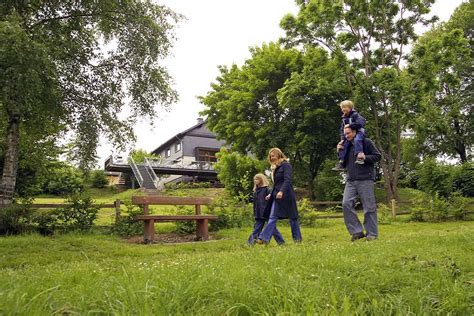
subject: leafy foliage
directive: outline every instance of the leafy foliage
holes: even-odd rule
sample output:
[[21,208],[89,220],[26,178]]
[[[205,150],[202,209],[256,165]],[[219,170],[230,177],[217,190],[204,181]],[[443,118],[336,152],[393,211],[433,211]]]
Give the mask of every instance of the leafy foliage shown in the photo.
[[227,149],[223,147],[217,155],[219,161],[214,165],[218,173],[218,178],[224,185],[231,196],[243,201],[248,201],[249,196],[252,194],[253,182],[253,178],[255,174],[263,172],[267,164],[266,162],[257,160],[246,155],[242,155],[236,152]]
[[[177,99],[177,94],[171,87],[171,79],[161,62],[168,54],[172,44],[174,25],[181,17],[164,6],[155,4],[151,1],[126,0],[119,2],[107,0],[98,2],[80,1],[4,1],[0,6],[0,84],[0,126],[6,126],[4,172],[0,186],[1,202],[6,204],[11,200],[15,184],[21,137],[20,130],[34,135],[36,146],[43,146],[42,140],[54,140],[62,131],[72,135],[69,158],[77,162],[81,170],[90,170],[96,160],[96,147],[100,136],[104,135],[121,149],[134,140],[133,127],[139,117],[153,119],[157,114],[157,106],[168,107]],[[130,108],[128,117],[121,118],[126,101]]]
[[343,193],[344,189],[343,180],[339,174],[335,174],[331,169],[336,164],[336,160],[332,160],[328,159],[321,167],[321,169],[316,178],[315,182],[316,192],[316,196],[318,200],[327,201],[337,201],[342,200]]
[[474,20],[474,4],[471,0],[469,3],[463,3],[455,12],[448,23],[442,24],[425,33],[418,41],[412,51],[409,61],[409,71],[413,81],[413,86],[418,95],[418,101],[412,127],[416,132],[415,136],[424,154],[433,155],[445,154],[459,159],[463,162],[470,161],[474,144],[474,116],[472,112],[473,94],[472,78],[474,71],[474,45],[472,39],[472,28],[469,29],[469,20]]
[[27,205],[19,204],[13,204],[12,206],[0,208],[0,235],[11,235],[23,233],[29,227],[30,219],[32,214],[31,210]]
[[135,163],[143,163],[145,162],[145,158],[157,159],[161,157],[158,155],[152,154],[142,149],[135,149],[130,152],[129,156],[133,159]]
[[294,171],[296,184],[309,185],[311,189],[320,166],[328,154],[332,154],[338,140],[339,112],[338,102],[343,100],[349,91],[342,69],[346,67],[347,61],[340,54],[334,58],[322,49],[311,48],[302,53],[293,49],[283,49],[274,43],[251,49],[252,57],[240,68],[234,65],[231,69],[220,67],[221,75],[217,79],[218,83],[212,85],[212,91],[200,100],[206,107],[202,114],[207,115],[210,129],[231,145],[233,149],[242,154],[252,153],[261,160],[266,157],[268,149],[272,147],[279,147],[290,157]]
[[135,216],[143,214],[143,209],[136,205],[133,205],[130,200],[125,200],[123,204],[126,209],[124,213],[127,215],[120,215],[114,223],[111,228],[111,232],[122,237],[129,237],[141,234],[143,233],[143,223],[134,219]]
[[378,1],[340,1],[312,0],[310,1],[297,1],[300,9],[296,17],[288,13],[280,23],[287,36],[281,41],[288,47],[323,47],[335,56],[351,56],[350,66],[342,64],[341,69],[358,108],[368,120],[368,136],[373,137],[382,155],[381,163],[389,200],[397,195],[396,190],[399,172],[401,143],[400,136],[406,121],[404,117],[413,98],[406,73],[402,71],[401,62],[406,56],[406,47],[416,39],[415,26],[419,24],[426,24],[436,19],[427,20],[425,16],[434,0],[401,2],[396,0]]
[[58,195],[65,195],[70,194],[77,193],[83,190],[84,186],[84,182],[83,175],[78,169],[66,163],[58,161],[51,163],[49,173],[45,179],[44,188],[43,192],[46,193]]
[[109,183],[104,170],[94,170],[90,173],[89,178],[89,179],[92,188],[103,188],[107,186],[108,184]]
[[78,229],[83,231],[88,230],[94,225],[94,221],[97,217],[100,206],[94,204],[94,200],[89,196],[76,194],[69,197],[65,202],[70,204],[62,208],[58,208],[55,212],[57,219],[63,229],[68,230],[74,230]]

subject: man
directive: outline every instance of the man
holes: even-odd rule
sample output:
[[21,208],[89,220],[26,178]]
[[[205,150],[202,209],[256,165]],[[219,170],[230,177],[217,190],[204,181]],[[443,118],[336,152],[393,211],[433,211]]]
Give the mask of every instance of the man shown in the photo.
[[[366,138],[363,144],[365,156],[364,159],[364,164],[356,164],[357,157],[354,152],[354,142],[356,134],[356,130],[347,125],[344,129],[344,134],[347,139],[348,151],[344,161],[344,166],[347,170],[347,178],[344,191],[343,202],[343,212],[345,225],[351,235],[351,242],[365,237],[368,241],[377,239],[378,235],[377,214],[376,203],[374,191],[375,170],[374,164],[381,159],[381,155],[371,140]],[[358,196],[364,210],[364,222],[362,227],[355,210],[355,201]],[[340,142],[337,146],[337,151],[343,150],[343,146]]]

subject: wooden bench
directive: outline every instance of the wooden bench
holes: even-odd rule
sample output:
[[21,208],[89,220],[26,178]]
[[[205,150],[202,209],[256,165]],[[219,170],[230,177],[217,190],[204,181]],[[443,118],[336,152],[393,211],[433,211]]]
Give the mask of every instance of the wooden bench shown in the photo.
[[[209,236],[208,231],[208,221],[217,219],[217,215],[205,215],[201,214],[201,205],[209,205],[213,200],[209,198],[183,197],[159,196],[132,196],[132,204],[143,206],[144,214],[135,216],[134,219],[144,221],[144,242],[147,243],[153,242],[155,232],[154,223],[157,222],[182,221],[188,221],[192,220],[196,221],[196,240],[208,240]],[[195,215],[161,215],[149,214],[149,205],[195,205]]]

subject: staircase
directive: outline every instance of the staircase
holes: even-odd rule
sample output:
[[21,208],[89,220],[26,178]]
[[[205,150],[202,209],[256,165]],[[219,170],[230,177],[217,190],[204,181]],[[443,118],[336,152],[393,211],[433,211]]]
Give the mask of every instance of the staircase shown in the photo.
[[155,182],[152,176],[153,175],[150,175],[149,171],[146,165],[140,164],[141,165],[136,165],[139,172],[142,178],[143,182],[140,184],[141,188],[146,189],[151,189],[156,190]]

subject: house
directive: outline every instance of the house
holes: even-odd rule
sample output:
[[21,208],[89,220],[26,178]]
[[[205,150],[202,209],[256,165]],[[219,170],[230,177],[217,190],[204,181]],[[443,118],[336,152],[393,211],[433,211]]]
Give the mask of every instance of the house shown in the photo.
[[[208,129],[206,125],[207,121],[198,117],[197,124],[175,135],[152,151],[152,154],[158,155],[165,164],[177,166],[186,166],[211,164],[217,161],[216,154],[226,143],[223,141],[217,140],[215,134]],[[170,175],[167,177],[162,176],[163,183],[174,182],[187,182],[196,179],[196,177],[181,175]]]
[[213,167],[213,163],[217,161],[216,154],[222,146],[225,146],[225,142],[217,140],[215,135],[207,128],[205,120],[199,118],[197,124],[174,136],[151,152],[161,158],[157,159],[149,159],[142,163],[137,164],[132,160],[124,160],[123,157],[117,157],[110,156],[105,162],[105,170],[109,172],[115,172],[119,174],[120,185],[125,188],[130,187],[135,188],[138,183],[139,187],[146,189],[155,189],[166,183],[172,182],[209,181],[215,181],[217,178],[217,173]]

